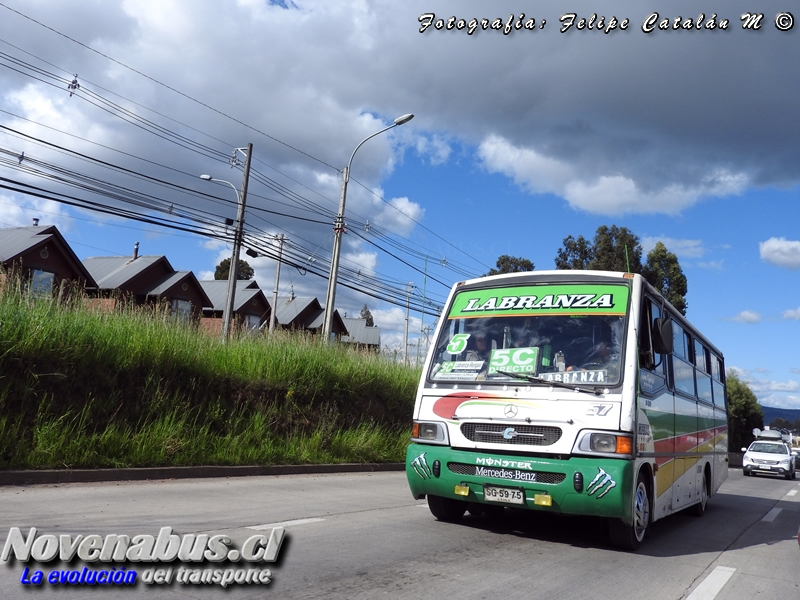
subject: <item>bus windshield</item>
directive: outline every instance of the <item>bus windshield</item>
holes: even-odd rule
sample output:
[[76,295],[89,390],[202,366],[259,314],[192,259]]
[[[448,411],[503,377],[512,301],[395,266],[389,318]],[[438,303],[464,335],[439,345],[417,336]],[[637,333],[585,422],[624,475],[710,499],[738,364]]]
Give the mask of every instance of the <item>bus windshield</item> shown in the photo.
[[460,292],[455,296],[436,343],[428,379],[434,382],[459,382],[472,381],[506,383],[513,381],[555,381],[572,384],[614,386],[620,383],[628,289],[626,285],[579,285],[575,284],[469,290]]

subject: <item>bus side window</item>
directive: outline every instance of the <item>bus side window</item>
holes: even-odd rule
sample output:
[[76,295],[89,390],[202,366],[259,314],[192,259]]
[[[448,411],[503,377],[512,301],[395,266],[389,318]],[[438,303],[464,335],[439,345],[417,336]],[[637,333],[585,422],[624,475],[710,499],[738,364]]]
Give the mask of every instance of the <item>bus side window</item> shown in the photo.
[[712,388],[712,384],[709,365],[709,351],[699,340],[695,339],[694,346],[696,373],[697,395],[700,400],[709,404],[713,403]]
[[724,371],[721,358],[712,353],[710,354],[711,364],[712,388],[714,406],[726,408],[726,404],[724,380]]
[[694,370],[694,366],[691,357],[691,348],[687,332],[679,325],[673,322],[673,336],[674,350],[672,356],[672,366],[674,389],[684,394],[692,397],[696,397]]

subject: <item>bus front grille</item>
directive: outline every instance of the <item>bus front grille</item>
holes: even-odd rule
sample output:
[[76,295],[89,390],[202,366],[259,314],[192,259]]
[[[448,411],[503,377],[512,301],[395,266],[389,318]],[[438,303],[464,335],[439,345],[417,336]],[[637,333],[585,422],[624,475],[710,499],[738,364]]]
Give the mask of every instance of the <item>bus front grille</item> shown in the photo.
[[460,428],[463,435],[472,442],[502,444],[525,445],[548,446],[554,444],[560,439],[562,432],[561,428],[549,426],[517,425],[511,426],[507,424],[491,423],[463,423]]
[[527,482],[533,482],[541,484],[558,484],[564,481],[567,476],[563,473],[555,473],[536,471],[527,471],[515,469],[488,467],[451,462],[446,465],[450,472],[460,475],[464,475],[486,477],[492,477],[511,480],[522,483]]

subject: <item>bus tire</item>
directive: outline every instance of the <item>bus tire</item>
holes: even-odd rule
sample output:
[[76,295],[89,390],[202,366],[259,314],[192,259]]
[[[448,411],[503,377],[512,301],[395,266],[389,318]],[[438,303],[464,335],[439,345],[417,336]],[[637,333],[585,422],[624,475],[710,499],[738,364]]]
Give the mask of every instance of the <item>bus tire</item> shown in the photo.
[[467,508],[467,503],[465,502],[437,496],[432,495],[428,495],[427,498],[429,509],[433,515],[439,520],[449,522],[454,522],[460,520],[463,516]]
[[635,551],[639,549],[650,525],[651,513],[651,507],[649,491],[643,475],[640,471],[633,498],[633,524],[627,524],[621,519],[609,519],[609,532],[612,545],[624,550]]
[[689,512],[692,516],[701,517],[705,514],[709,494],[708,493],[709,486],[708,479],[708,473],[706,472],[703,477],[702,489],[700,491],[700,501],[688,508]]

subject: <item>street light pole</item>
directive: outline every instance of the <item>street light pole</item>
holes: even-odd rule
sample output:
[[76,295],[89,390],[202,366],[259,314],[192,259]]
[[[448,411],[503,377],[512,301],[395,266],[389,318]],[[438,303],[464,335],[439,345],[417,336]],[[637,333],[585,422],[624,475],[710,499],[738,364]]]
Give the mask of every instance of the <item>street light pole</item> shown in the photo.
[[241,195],[232,183],[224,180],[214,178],[209,175],[201,175],[201,179],[209,181],[215,181],[226,184],[233,188],[236,193],[238,206],[233,248],[231,260],[229,267],[227,298],[223,313],[222,334],[222,339],[224,343],[229,340],[234,303],[236,282],[238,273],[238,265],[243,235],[244,216],[250,169],[252,150],[253,146],[251,142],[247,147],[246,161],[244,169]]
[[334,227],[334,237],[332,255],[326,298],[322,335],[324,340],[330,341],[332,330],[335,297],[338,274],[339,261],[341,250],[341,237],[344,230],[344,217],[347,187],[350,169],[354,156],[360,147],[368,140],[396,126],[404,124],[413,119],[414,114],[406,114],[394,120],[393,124],[367,137],[358,144],[352,154],[349,161],[342,174],[342,183],[339,207]]

